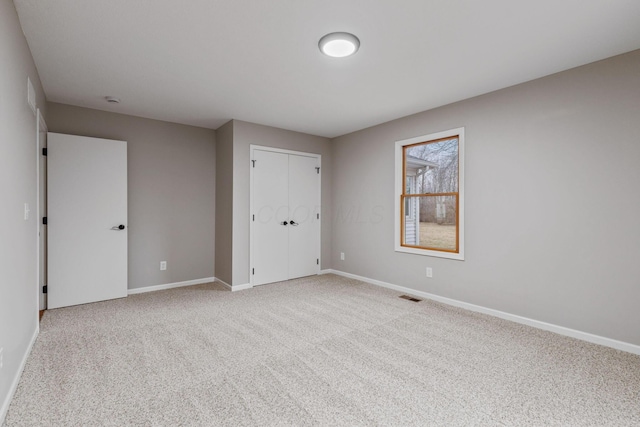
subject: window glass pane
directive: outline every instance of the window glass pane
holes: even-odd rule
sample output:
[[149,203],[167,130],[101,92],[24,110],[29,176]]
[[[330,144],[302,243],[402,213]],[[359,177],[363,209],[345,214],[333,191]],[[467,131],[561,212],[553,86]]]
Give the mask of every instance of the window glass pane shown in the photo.
[[403,245],[412,246],[428,249],[458,251],[457,242],[457,196],[453,195],[446,196],[415,196],[405,197],[405,203],[414,207],[414,214],[413,219],[406,215],[402,232],[403,240]]
[[[439,193],[458,192],[458,137],[430,143],[419,144],[405,147],[404,153],[405,157],[405,170],[407,177],[411,176],[415,181],[412,185],[411,191],[408,191],[404,194],[418,194]],[[409,179],[407,179],[407,188]]]
[[405,194],[414,194],[416,193],[415,188],[416,177],[411,175],[407,175],[406,177],[405,184]]

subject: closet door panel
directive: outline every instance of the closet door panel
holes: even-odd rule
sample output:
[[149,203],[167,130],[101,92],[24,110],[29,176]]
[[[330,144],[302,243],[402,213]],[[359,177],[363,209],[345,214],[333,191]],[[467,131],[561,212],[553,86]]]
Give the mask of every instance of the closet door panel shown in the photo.
[[318,274],[319,270],[320,224],[318,217],[320,206],[320,177],[318,169],[318,158],[310,157],[291,154],[289,158],[289,208],[291,224],[289,230],[289,260],[288,275],[290,279]]
[[[289,219],[288,196],[289,181],[288,170],[289,156],[286,154],[256,150],[254,154],[255,165],[253,173],[253,211],[255,216],[253,227],[253,284],[257,285],[281,281],[288,279],[289,258],[288,223]],[[287,225],[282,224],[287,221]]]

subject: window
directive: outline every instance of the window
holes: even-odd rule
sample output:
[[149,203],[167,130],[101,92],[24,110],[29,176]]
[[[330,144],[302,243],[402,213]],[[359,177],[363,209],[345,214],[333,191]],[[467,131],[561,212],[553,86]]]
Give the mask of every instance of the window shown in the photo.
[[464,260],[464,175],[463,170],[464,148],[464,127],[452,130],[396,142],[396,220],[395,251]]

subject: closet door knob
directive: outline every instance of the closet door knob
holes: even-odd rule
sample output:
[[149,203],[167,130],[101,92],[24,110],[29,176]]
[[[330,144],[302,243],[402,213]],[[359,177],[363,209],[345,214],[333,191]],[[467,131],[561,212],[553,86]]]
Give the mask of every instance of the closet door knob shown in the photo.
[[290,224],[293,226],[298,226],[299,224],[293,221],[290,221]]
[[288,225],[288,222],[286,221],[284,221],[280,224],[285,226]]

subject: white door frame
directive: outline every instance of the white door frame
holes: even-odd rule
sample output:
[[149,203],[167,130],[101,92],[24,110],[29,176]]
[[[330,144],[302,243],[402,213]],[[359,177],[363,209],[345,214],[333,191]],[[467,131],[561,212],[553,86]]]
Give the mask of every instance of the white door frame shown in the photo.
[[[286,154],[290,154],[316,158],[318,162],[320,180],[319,178],[318,205],[320,213],[322,209],[322,179],[321,154],[290,150],[251,144],[250,147],[250,161],[253,162],[254,158],[254,151],[259,150]],[[253,180],[254,170],[253,165],[250,165],[250,210],[249,214],[250,234],[249,242],[250,246],[249,271],[250,284],[254,287],[254,277],[251,270],[253,265],[254,255],[253,243],[254,239],[254,221],[252,221],[253,210]],[[322,218],[320,218],[318,231],[319,235],[318,242],[318,258],[319,260],[318,271],[321,271],[322,259],[322,252],[321,248],[322,242]]]
[[[43,228],[41,210],[41,193],[43,190],[40,185],[42,175],[46,181],[46,175],[41,168],[41,160],[43,144],[41,137],[42,133],[47,133],[48,129],[45,121],[39,108],[37,110],[36,139],[36,227],[36,266],[37,302],[38,312],[35,314],[39,317],[38,311],[46,309],[46,297],[43,293],[43,287],[46,283],[41,283],[41,262],[40,255],[43,243],[40,238],[40,233],[46,233],[46,227]],[[46,276],[43,280],[46,282]]]

